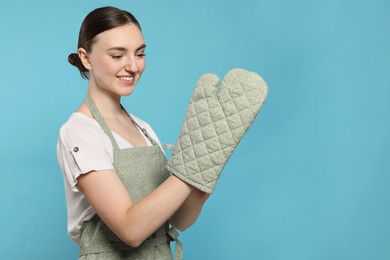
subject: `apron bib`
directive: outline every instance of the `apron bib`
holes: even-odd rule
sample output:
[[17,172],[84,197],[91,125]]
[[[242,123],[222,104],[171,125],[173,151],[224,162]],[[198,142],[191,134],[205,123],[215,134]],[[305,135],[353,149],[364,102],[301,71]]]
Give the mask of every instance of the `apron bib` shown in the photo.
[[[178,233],[174,228],[169,229],[168,222],[163,225],[137,248],[133,248],[121,241],[104,223],[96,213],[90,220],[83,222],[81,230],[79,260],[85,260],[94,259],[98,260],[141,259],[172,259],[172,255],[170,247],[170,241],[177,240],[175,259],[181,259],[182,247],[180,243],[177,239]],[[124,149],[120,149],[109,128],[97,108],[92,99],[88,93],[85,102],[90,111],[103,130],[109,138],[113,147],[113,165],[116,172],[125,186],[134,204],[139,201],[155,189],[169,177],[169,173],[165,168],[166,158],[159,146],[149,135],[146,130],[138,126],[130,116],[130,118],[151,142],[154,146]]]

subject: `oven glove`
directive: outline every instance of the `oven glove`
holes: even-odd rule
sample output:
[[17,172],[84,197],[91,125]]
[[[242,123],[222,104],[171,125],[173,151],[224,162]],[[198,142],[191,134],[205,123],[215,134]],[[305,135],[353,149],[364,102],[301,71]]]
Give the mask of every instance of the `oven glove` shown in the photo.
[[263,79],[256,73],[236,68],[226,74],[221,84],[219,84],[219,78],[213,74],[205,74],[199,80],[195,88],[188,106],[186,114],[178,140],[173,149],[172,155],[165,167],[175,176],[198,189],[207,193],[212,193],[223,169],[229,158],[260,110],[266,98],[268,89]]

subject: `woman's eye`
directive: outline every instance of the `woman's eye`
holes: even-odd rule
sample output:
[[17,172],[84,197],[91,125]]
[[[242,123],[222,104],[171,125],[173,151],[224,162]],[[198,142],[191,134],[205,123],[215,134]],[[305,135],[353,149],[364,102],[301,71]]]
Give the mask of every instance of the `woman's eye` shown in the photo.
[[136,55],[139,57],[145,57],[147,55],[144,53],[140,53]]
[[114,59],[119,59],[123,57],[122,55],[112,55],[110,56]]

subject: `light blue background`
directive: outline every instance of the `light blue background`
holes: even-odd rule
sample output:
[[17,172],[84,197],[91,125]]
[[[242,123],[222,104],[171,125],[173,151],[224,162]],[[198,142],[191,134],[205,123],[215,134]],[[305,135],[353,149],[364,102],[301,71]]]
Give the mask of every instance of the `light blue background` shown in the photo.
[[147,69],[134,94],[123,101],[128,110],[151,123],[163,142],[172,143],[176,141],[188,101],[198,77],[207,72],[215,72],[221,77],[231,68],[240,67],[255,71],[262,75],[269,85],[269,95],[261,113],[240,144],[226,167],[214,194],[207,203],[197,223],[181,235],[186,259],[252,259],[283,260],[390,259],[389,189],[390,103],[390,0],[353,0],[305,1],[301,0],[161,1],[24,1],[2,0],[0,7],[1,92],[0,97],[1,125],[0,129],[1,187],[0,191],[1,259],[77,259],[77,246],[67,237],[65,201],[62,176],[56,161],[55,148],[59,127],[83,100],[87,84],[67,61],[67,55],[76,50],[79,27],[86,14],[96,7],[112,5],[132,11],[142,24],[147,46]]

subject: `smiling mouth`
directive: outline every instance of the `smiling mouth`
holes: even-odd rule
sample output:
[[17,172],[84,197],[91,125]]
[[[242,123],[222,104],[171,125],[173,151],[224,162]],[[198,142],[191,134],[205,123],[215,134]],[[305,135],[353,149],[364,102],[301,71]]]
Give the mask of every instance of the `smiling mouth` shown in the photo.
[[126,81],[130,81],[134,80],[134,76],[118,76],[119,79]]

